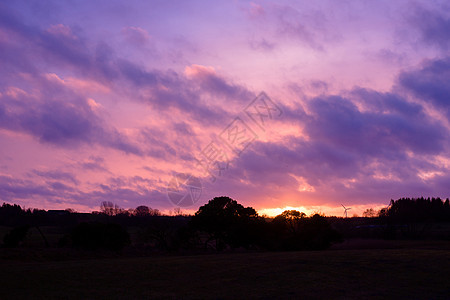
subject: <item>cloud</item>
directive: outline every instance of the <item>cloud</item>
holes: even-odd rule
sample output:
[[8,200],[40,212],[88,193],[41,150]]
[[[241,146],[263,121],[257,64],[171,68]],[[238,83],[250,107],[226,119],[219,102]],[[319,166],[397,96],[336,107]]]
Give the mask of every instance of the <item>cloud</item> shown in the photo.
[[405,53],[398,53],[390,49],[386,49],[384,48],[379,50],[375,53],[371,55],[369,55],[369,58],[373,58],[383,61],[388,64],[398,64],[400,65],[404,63],[407,58]]
[[[220,192],[230,191],[242,198],[249,199],[261,207],[291,204],[295,205],[320,202],[338,205],[343,198],[349,203],[374,202],[402,196],[420,196],[424,194],[443,195],[449,190],[440,183],[449,171],[435,157],[448,156],[448,131],[445,126],[429,116],[423,106],[406,98],[398,92],[382,92],[361,88],[355,88],[337,95],[322,95],[305,101],[307,110],[303,110],[298,106],[284,106],[281,122],[293,124],[303,131],[302,135],[290,135],[267,141],[256,141],[236,160],[221,181],[208,188]],[[307,185],[308,189],[301,189]]]
[[67,172],[56,170],[38,170],[34,169],[33,171],[32,169],[32,173],[46,179],[48,179],[60,181],[66,181],[75,185],[79,184],[79,182],[74,174]]
[[105,160],[103,157],[97,156],[90,156],[89,158],[85,160],[78,163],[79,167],[84,171],[105,172],[111,173],[110,172],[105,165]]
[[449,49],[450,43],[450,16],[444,12],[448,12],[448,8],[444,7],[442,8],[438,8],[439,10],[434,10],[428,9],[422,6],[417,6],[413,14],[409,18],[410,24],[415,27],[419,30],[421,39],[425,45],[432,45],[436,46],[444,51]]
[[202,90],[216,97],[224,96],[228,99],[240,102],[245,103],[255,97],[254,93],[252,93],[245,88],[241,86],[228,82],[225,78],[219,76],[216,72],[213,67],[208,67],[194,64],[185,68],[185,74],[193,81],[199,84]]
[[260,4],[250,3],[250,7],[244,9],[250,22],[254,27],[248,31],[248,38],[250,47],[255,50],[272,51],[275,47],[284,46],[299,45],[317,51],[321,52],[325,50],[325,44],[341,37],[337,26],[330,27],[331,24],[329,18],[334,16],[335,10],[332,15],[319,9],[315,9],[310,7],[306,8],[300,3],[276,4]]
[[171,205],[165,192],[165,188],[151,188],[157,185],[155,181],[138,176],[124,177],[126,176],[120,176],[118,177],[111,177],[105,182],[99,185],[99,186],[96,190],[87,192],[81,192],[74,196],[77,200],[86,199],[91,206],[97,203],[98,205],[103,201],[111,201],[123,208],[135,207],[141,205],[147,205],[151,207],[170,207]]
[[37,95],[32,95],[27,93],[23,93],[19,96],[10,94],[2,97],[3,104],[6,109],[0,120],[0,126],[6,129],[26,132],[38,138],[43,142],[66,145],[71,141],[76,141],[83,140],[91,143],[90,137],[92,133],[98,129],[98,117],[92,112],[90,108],[84,100],[69,92],[59,85],[49,81],[42,77],[39,83],[41,91],[52,91],[47,95],[43,95],[42,99]]
[[328,24],[328,20],[325,14],[319,11],[307,11],[298,9],[288,5],[273,6],[274,15],[276,19],[276,23],[277,33],[298,41],[307,46],[319,51],[324,50],[323,42],[330,38],[329,33],[327,28]]
[[[13,178],[9,176],[0,175],[0,193],[2,196],[2,200],[17,203],[23,205],[42,208],[43,206],[50,208],[59,207],[62,202],[66,207],[75,204],[83,210],[92,210],[99,206],[102,201],[111,201],[124,208],[131,208],[141,205],[146,205],[154,207],[172,207],[165,192],[150,188],[149,187],[155,185],[153,181],[138,176],[128,177],[111,177],[108,182],[100,184],[94,189],[89,191],[85,191],[79,186],[66,184],[57,179],[57,181],[47,180],[43,183],[29,179],[25,180]],[[37,172],[39,177],[43,176],[49,179],[57,173],[49,172]]]
[[[443,150],[443,142],[447,136],[445,128],[433,120],[427,119],[420,106],[414,104],[410,104],[398,96],[389,93],[385,94],[360,89],[353,92],[371,104],[383,109],[382,113],[362,112],[350,101],[341,97],[315,98],[308,106],[314,117],[313,121],[307,124],[306,132],[315,139],[331,143],[343,149],[355,149],[359,155],[393,152],[397,153],[409,150],[418,153],[426,153],[435,154]],[[421,119],[421,123],[412,121],[412,118]]]
[[1,97],[2,101],[0,108],[0,128],[15,131],[24,132],[37,138],[40,142],[65,147],[73,147],[82,144],[92,145],[98,144],[132,154],[143,155],[139,147],[131,143],[127,137],[116,129],[106,125],[93,109],[89,100],[76,94],[59,81],[47,76],[32,78],[30,83],[40,93],[32,94],[22,90],[7,88],[13,92],[6,93]]
[[41,184],[37,184],[30,180],[19,179],[10,177],[11,176],[0,175],[0,193],[2,196],[2,200],[10,201],[27,200],[34,200],[39,197],[52,197],[57,196],[57,193],[51,189],[51,187]]
[[417,98],[430,103],[435,106],[439,110],[443,110],[447,117],[450,117],[450,88],[448,84],[450,80],[450,57],[445,57],[427,61],[423,64],[421,68],[414,70],[402,72],[399,77],[399,81],[400,85],[409,91]]
[[[103,42],[92,45],[88,38],[82,36],[82,31],[74,32],[70,27],[60,24],[53,25],[46,29],[24,25],[19,16],[8,12],[4,12],[8,17],[3,20],[4,27],[12,33],[12,40],[18,42],[5,45],[5,49],[0,55],[0,61],[5,62],[6,66],[3,76],[10,77],[12,85],[15,79],[24,80],[18,74],[28,73],[33,76],[42,76],[41,72],[37,67],[37,62],[47,67],[62,69],[73,74],[64,78],[64,83],[71,87],[85,93],[87,87],[93,91],[116,93],[124,95],[126,99],[134,99],[170,114],[175,110],[205,124],[221,124],[230,117],[228,113],[218,105],[214,105],[210,98],[217,98],[224,97],[231,101],[245,102],[255,96],[241,85],[232,83],[218,74],[209,73],[199,69],[199,65],[192,65],[191,69],[198,69],[195,78],[190,78],[171,70],[148,70],[145,66],[117,56],[109,45]],[[126,31],[143,32],[134,27]],[[22,59],[16,59],[18,52]],[[111,145],[121,144],[117,141]],[[59,72],[51,72],[57,76]]]
[[164,132],[160,130],[156,130],[148,128],[145,128],[140,131],[140,134],[146,145],[148,145],[148,152],[151,153],[151,156],[161,159],[169,159],[169,157],[173,158],[177,156],[177,152],[167,141],[167,136]]
[[[185,165],[184,172],[194,166],[196,152],[229,123],[254,97],[254,88],[266,83],[269,96],[283,100],[278,105],[284,113],[230,167],[217,184],[205,184],[205,195],[227,194],[253,206],[283,207],[301,202],[338,204],[343,198],[352,203],[382,201],[409,193],[449,193],[445,183],[448,178],[448,123],[438,121],[430,112],[450,117],[449,57],[433,58],[416,68],[401,71],[394,89],[375,90],[368,88],[370,80],[385,81],[387,62],[395,68],[419,61],[424,54],[410,50],[410,45],[392,44],[392,35],[383,33],[399,27],[397,19],[388,20],[377,11],[395,13],[405,5],[347,5],[315,10],[316,5],[249,3],[245,11],[247,18],[233,12],[232,16],[241,18],[219,37],[204,41],[222,25],[219,17],[215,28],[207,28],[190,17],[177,19],[176,31],[169,21],[178,14],[158,6],[156,21],[148,22],[136,17],[130,27],[130,15],[123,19],[117,7],[112,20],[98,14],[79,19],[80,14],[61,6],[61,15],[43,19],[29,14],[28,9],[8,9],[6,5],[0,5],[0,132],[9,143],[5,147],[8,156],[20,145],[37,146],[29,137],[47,146],[38,148],[44,157],[20,175],[24,168],[18,160],[0,161],[1,170],[17,176],[0,175],[1,199],[50,204],[76,202],[91,208],[106,200],[111,200],[123,207],[133,207],[140,204],[169,207],[164,190],[164,181],[174,165]],[[430,56],[448,50],[448,19],[446,11],[422,9],[415,11],[406,36],[419,33],[418,45],[433,45]],[[60,159],[59,152],[72,156],[69,163],[57,160],[58,170],[41,167],[48,157]],[[332,51],[327,51],[340,34],[341,29],[347,40]],[[146,56],[154,42],[163,50],[157,58]],[[133,176],[119,176],[115,172],[151,174],[155,179]],[[338,89],[356,83],[369,82],[365,88]],[[231,31],[237,44],[223,46]],[[364,78],[350,79],[354,70],[360,68]],[[286,78],[295,82],[283,91]],[[248,56],[234,57],[235,50]],[[224,5],[217,13],[234,6]],[[251,85],[241,83],[247,76]],[[144,28],[152,29],[152,38]]]
[[251,6],[247,8],[246,11],[249,17],[253,19],[264,17],[266,14],[266,12],[262,5],[255,3],[251,2],[250,5]]
[[[7,67],[0,70],[0,74],[7,80],[1,88],[15,94],[3,96],[4,100],[0,107],[0,126],[9,130],[15,130],[28,133],[38,138],[41,142],[70,147],[78,144],[93,145],[98,144],[128,153],[139,155],[162,156],[161,152],[153,150],[146,152],[137,145],[132,143],[128,137],[112,126],[107,124],[95,111],[100,105],[91,98],[85,98],[92,92],[125,94],[125,98],[137,100],[156,109],[169,116],[175,113],[205,125],[215,124],[219,126],[230,117],[228,112],[210,101],[211,97],[227,97],[231,99],[244,99],[253,94],[240,86],[231,84],[217,74],[205,74],[195,82],[173,71],[147,70],[142,66],[128,60],[116,57],[112,49],[106,43],[99,43],[92,52],[87,39],[77,36],[68,26],[57,24],[44,30],[23,25],[18,16],[12,14],[2,21],[7,29],[12,32],[12,40],[25,41],[28,46],[23,49],[19,44],[9,43],[5,48],[6,52],[0,53],[0,59]],[[38,70],[36,62],[47,64],[51,62],[52,66],[72,71],[76,76],[67,76],[63,79],[56,72],[44,73]],[[42,94],[37,95],[25,92],[19,98],[17,93],[21,91],[31,91],[31,87]],[[20,61],[16,59],[10,60],[9,52],[21,55]],[[15,87],[18,82],[23,89]]]
[[47,32],[53,35],[60,36],[64,36],[62,37],[72,39],[76,40],[77,38],[76,36],[72,34],[72,32],[71,28],[63,24],[54,24],[56,25],[51,25],[47,30]]
[[139,27],[129,26],[122,29],[122,32],[127,42],[128,42],[136,46],[142,47],[143,46],[150,40],[150,36],[148,32],[144,29]]
[[260,40],[250,40],[249,43],[251,48],[255,50],[267,51],[271,51],[274,50],[275,46],[275,43],[267,41],[265,38],[261,38]]

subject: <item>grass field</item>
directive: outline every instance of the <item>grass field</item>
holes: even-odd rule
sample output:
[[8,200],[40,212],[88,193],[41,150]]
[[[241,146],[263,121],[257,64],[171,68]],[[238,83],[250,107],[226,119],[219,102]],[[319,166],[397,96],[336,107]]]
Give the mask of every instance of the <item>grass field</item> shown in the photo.
[[0,259],[0,299],[101,299],[150,298],[189,299],[208,298],[212,299],[245,298],[255,298],[272,299],[276,298],[337,299],[450,299],[450,251],[435,249],[364,249],[362,250],[335,250],[312,252],[249,253],[222,254],[189,256],[171,256],[91,259],[74,259],[63,261],[48,261]]

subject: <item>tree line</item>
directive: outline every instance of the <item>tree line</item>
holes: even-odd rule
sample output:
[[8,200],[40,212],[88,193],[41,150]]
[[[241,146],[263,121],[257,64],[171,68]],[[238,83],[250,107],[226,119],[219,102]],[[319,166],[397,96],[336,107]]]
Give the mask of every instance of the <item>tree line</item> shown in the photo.
[[[13,227],[3,238],[3,247],[19,247],[32,227],[42,236],[42,244],[47,247],[52,246],[79,248],[95,250],[100,249],[119,250],[129,246],[136,248],[154,251],[221,251],[237,249],[278,251],[285,250],[317,250],[329,248],[331,244],[342,241],[343,236],[347,236],[347,232],[355,232],[355,227],[364,230],[381,230],[383,236],[392,238],[398,229],[412,231],[426,226],[419,227],[415,224],[435,222],[450,222],[450,210],[448,198],[444,201],[439,198],[401,198],[392,202],[375,217],[372,211],[357,227],[352,218],[327,217],[317,214],[310,216],[295,210],[288,210],[273,218],[261,216],[251,207],[245,207],[229,197],[224,196],[214,198],[200,208],[193,216],[183,215],[180,210],[175,216],[163,216],[158,210],[145,206],[125,210],[110,202],[102,202],[100,212],[86,213],[77,213],[72,210],[59,211],[32,209],[22,209],[19,205],[3,204],[0,208],[0,225]],[[65,234],[58,240],[57,245],[50,245],[45,233],[40,229],[44,226],[58,226],[64,229]]]
[[391,200],[389,207],[380,211],[380,216],[382,217],[389,218],[391,221],[400,223],[405,222],[435,222],[450,221],[450,203],[448,198],[444,201],[438,197],[436,198],[427,198],[422,197],[418,198],[401,198],[397,200]]

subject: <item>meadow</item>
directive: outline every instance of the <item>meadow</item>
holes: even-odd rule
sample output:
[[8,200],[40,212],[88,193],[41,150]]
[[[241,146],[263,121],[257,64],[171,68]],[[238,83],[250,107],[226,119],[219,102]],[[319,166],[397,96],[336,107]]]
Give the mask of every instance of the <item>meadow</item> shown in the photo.
[[3,249],[0,254],[0,294],[2,299],[146,299],[216,299],[247,298],[272,299],[276,298],[337,299],[450,299],[450,285],[449,281],[450,259],[449,243],[427,244],[422,242],[418,244],[396,244],[390,249],[385,244],[383,249],[334,249],[322,251],[233,253],[193,255],[157,255],[145,257],[126,257],[122,256],[98,257],[78,257],[64,258],[47,253],[45,249],[25,250],[33,254],[28,256],[11,249]]

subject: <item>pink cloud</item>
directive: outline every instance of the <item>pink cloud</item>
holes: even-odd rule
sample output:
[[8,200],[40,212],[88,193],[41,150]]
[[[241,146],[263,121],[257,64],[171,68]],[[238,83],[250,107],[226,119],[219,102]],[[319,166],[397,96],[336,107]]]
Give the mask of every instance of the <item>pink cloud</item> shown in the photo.
[[200,79],[206,76],[212,76],[216,75],[216,72],[214,68],[210,66],[205,66],[193,64],[193,65],[184,67],[186,68],[184,72],[187,77],[196,78],[200,78]]
[[250,6],[247,10],[247,12],[250,18],[254,19],[262,17],[266,14],[265,9],[260,5],[253,2],[252,3],[251,1]]
[[55,35],[63,36],[67,38],[73,39],[77,39],[77,38],[72,32],[71,28],[65,25],[61,24],[57,24],[55,25],[51,25],[47,30],[47,32],[52,34]]
[[131,43],[137,46],[144,46],[150,39],[151,38],[149,34],[145,29],[138,27],[129,26],[122,29],[122,32],[126,40]]

